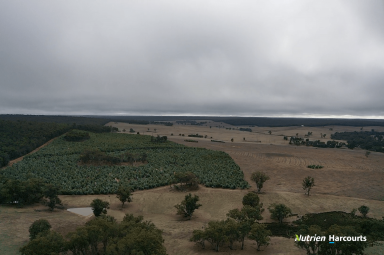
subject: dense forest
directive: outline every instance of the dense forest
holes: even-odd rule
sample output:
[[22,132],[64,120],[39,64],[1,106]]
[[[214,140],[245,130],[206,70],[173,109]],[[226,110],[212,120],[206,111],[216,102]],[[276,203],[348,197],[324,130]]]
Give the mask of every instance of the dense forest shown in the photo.
[[[83,125],[59,123],[30,121],[23,121],[19,120],[15,121],[8,121],[0,120],[0,167],[6,166],[10,160],[20,157],[30,152],[53,138],[63,134],[68,131],[75,128],[81,130],[89,131],[97,133],[106,132],[110,132],[112,128],[96,124],[86,124],[84,120],[80,121]],[[94,122],[91,118],[90,123]]]
[[352,149],[356,147],[358,147],[362,149],[380,152],[384,152],[384,132],[377,132],[373,130],[369,131],[351,132],[337,132],[331,136],[332,139],[343,140],[347,140],[348,144],[348,148]]
[[225,117],[203,116],[92,116],[99,118],[105,118],[114,121],[125,122],[129,122],[137,120],[150,122],[159,121],[177,121],[181,123],[205,123],[201,120],[208,120],[230,124],[230,125],[243,126],[275,127],[288,126],[329,126],[333,125],[348,126],[357,126],[361,127],[366,126],[384,126],[384,120],[378,119],[348,119],[326,118],[284,118],[262,117]]

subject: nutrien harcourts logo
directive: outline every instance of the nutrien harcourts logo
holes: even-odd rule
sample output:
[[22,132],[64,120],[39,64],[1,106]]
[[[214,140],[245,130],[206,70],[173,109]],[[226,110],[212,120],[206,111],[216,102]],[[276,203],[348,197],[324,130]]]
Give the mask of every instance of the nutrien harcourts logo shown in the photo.
[[[343,241],[367,241],[366,236],[361,236],[363,235],[357,236],[341,236],[329,235],[328,241],[331,243]],[[313,241],[326,241],[326,236],[316,236],[318,235],[312,236],[308,236],[310,235],[305,236],[299,235],[301,236],[296,235],[296,240],[294,241],[302,241],[306,242]]]

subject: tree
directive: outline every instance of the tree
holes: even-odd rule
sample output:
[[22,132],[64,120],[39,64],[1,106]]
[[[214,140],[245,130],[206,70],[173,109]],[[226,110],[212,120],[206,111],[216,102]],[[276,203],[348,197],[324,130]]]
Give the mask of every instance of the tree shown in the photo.
[[[319,250],[320,250],[319,254],[363,254],[364,249],[368,246],[367,242],[362,240],[358,241],[342,241],[340,242],[336,241],[331,244],[328,242],[321,242]],[[361,234],[356,231],[354,227],[350,226],[343,226],[333,225],[329,227],[325,234],[327,236],[335,236],[336,238],[342,236],[352,237],[353,236],[360,236]]]
[[233,140],[235,139],[231,138],[231,142],[235,141]]
[[43,219],[39,219],[39,220],[34,221],[29,228],[30,237],[30,241],[31,240],[35,239],[38,235],[39,234],[43,232],[49,231],[51,229],[51,225],[50,224],[47,220]]
[[271,136],[272,132],[270,129],[268,132]]
[[248,238],[257,242],[257,250],[260,251],[260,247],[263,246],[267,246],[269,245],[270,237],[268,237],[272,235],[271,231],[266,229],[264,225],[258,223],[254,223],[249,233]]
[[204,235],[207,241],[211,243],[217,253],[219,250],[219,246],[220,246],[228,240],[227,234],[226,231],[226,223],[223,219],[222,221],[211,221],[208,223],[208,227],[206,228],[204,232],[205,232]]
[[[248,205],[252,207],[256,207],[259,206],[260,199],[259,199],[258,195],[252,192],[250,192],[244,196],[242,202],[243,206]],[[262,207],[262,204],[261,205]]]
[[44,197],[48,199],[44,201],[45,205],[47,205],[49,208],[51,212],[52,212],[57,204],[61,205],[62,202],[61,201],[59,197],[58,198],[59,189],[58,187],[52,184],[46,184],[44,190]]
[[65,250],[65,243],[63,238],[59,233],[52,231],[48,231],[43,233],[42,233],[25,245],[26,246],[21,247],[19,251],[20,251],[22,255],[46,255],[59,254]]
[[[178,172],[174,173],[174,177],[171,183],[176,184],[180,183],[182,185],[174,185],[174,189],[175,188],[178,190],[185,190],[186,188],[193,189],[198,189],[198,184],[199,182],[195,174],[189,171],[187,172]],[[175,157],[174,159],[174,163],[175,165],[177,161],[177,157]]]
[[179,204],[175,205],[175,207],[177,210],[177,215],[181,215],[189,220],[191,219],[193,212],[201,206],[203,205],[196,203],[199,201],[199,197],[196,195],[195,194],[193,198],[191,193],[187,194],[189,195],[186,195],[184,200]]
[[259,194],[261,189],[262,189],[264,182],[270,179],[270,177],[263,172],[257,171],[259,172],[253,172],[251,176],[251,180],[255,182],[256,184],[257,189]]
[[245,205],[241,210],[237,209],[238,208],[231,210],[227,213],[227,217],[229,217],[235,220],[238,224],[238,238],[241,243],[241,248],[243,251],[245,238],[246,237],[251,229],[251,227],[256,221],[257,220],[262,220],[263,218],[261,215],[262,210],[260,206],[252,207],[248,205]]
[[[304,241],[300,240],[295,240],[295,245],[300,248],[306,250],[307,254],[308,255],[314,254],[318,254],[322,242],[318,241],[311,239],[313,240],[308,240]],[[317,225],[311,225],[309,228],[306,226],[298,231],[297,236],[315,236],[315,235],[319,236],[323,236],[324,234],[320,227]]]
[[306,189],[306,193],[309,197],[309,193],[311,189],[311,188],[315,186],[314,178],[313,178],[309,176],[305,178],[302,183],[302,187],[305,191]]
[[286,206],[287,205],[281,204],[276,204],[274,203],[268,207],[269,211],[271,214],[271,219],[274,219],[279,221],[279,223],[282,223],[284,218],[287,218],[290,214],[291,216],[291,209]]
[[130,187],[126,187],[120,186],[117,191],[117,197],[122,203],[122,209],[123,207],[125,202],[132,202],[132,197],[131,189]]
[[105,209],[109,209],[109,202],[103,201],[100,199],[94,199],[91,204],[91,205],[93,212],[96,217],[100,216],[102,214],[107,214],[107,210]]
[[370,151],[366,151],[365,154],[365,155],[368,159],[368,156],[372,153]]
[[359,212],[364,216],[362,217],[366,217],[366,216],[368,213],[370,208],[367,206],[363,205],[358,208]]

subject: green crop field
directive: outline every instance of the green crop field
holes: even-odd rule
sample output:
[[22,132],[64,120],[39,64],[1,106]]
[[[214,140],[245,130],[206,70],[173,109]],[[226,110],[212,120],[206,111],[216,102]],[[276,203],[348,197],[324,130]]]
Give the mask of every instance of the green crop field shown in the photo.
[[[92,194],[104,194],[115,193],[120,184],[129,185],[136,189],[148,189],[168,185],[175,172],[182,172],[191,171],[199,178],[200,183],[208,187],[227,188],[250,188],[249,184],[243,179],[243,173],[229,155],[224,152],[198,148],[188,147],[168,141],[161,143],[153,143],[150,136],[109,133],[90,133],[90,139],[82,142],[68,142],[62,136],[37,152],[27,156],[20,162],[3,170],[2,174],[6,177],[24,180],[31,178],[40,178],[59,186],[62,194],[75,194],[79,195]],[[92,149],[97,149],[111,156],[117,156],[127,152],[134,154],[147,153],[147,163],[140,166],[122,165],[86,165],[78,164],[81,153]]]

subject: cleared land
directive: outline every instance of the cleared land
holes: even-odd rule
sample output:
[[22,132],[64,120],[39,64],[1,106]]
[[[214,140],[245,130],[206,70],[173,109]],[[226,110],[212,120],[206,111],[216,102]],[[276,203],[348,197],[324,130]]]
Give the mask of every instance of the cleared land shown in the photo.
[[[250,174],[254,171],[261,170],[266,172],[272,177],[265,184],[260,197],[265,209],[271,203],[282,202],[291,208],[293,213],[301,215],[306,213],[332,211],[349,211],[364,204],[370,207],[369,217],[381,218],[384,214],[384,159],[383,154],[372,152],[368,158],[364,156],[365,150],[327,149],[291,146],[284,140],[282,135],[298,135],[303,137],[308,132],[314,132],[311,138],[320,139],[320,133],[327,134],[323,141],[327,141],[331,132],[352,131],[360,131],[358,127],[332,127],[333,131],[328,130],[330,127],[318,128],[296,127],[274,128],[259,128],[251,127],[252,133],[213,127],[224,124],[218,123],[207,123],[207,127],[176,125],[169,127],[154,125],[110,124],[121,129],[133,129],[142,134],[167,135],[170,140],[190,146],[226,151],[241,168],[245,175],[245,179],[254,187],[250,180]],[[111,202],[109,214],[121,220],[125,213],[132,213],[136,215],[143,215],[145,219],[153,221],[157,227],[164,230],[165,245],[169,255],[218,254],[207,247],[205,251],[188,240],[193,230],[203,227],[208,221],[223,219],[230,209],[241,207],[241,199],[249,190],[238,190],[216,189],[202,187],[194,193],[200,196],[202,207],[196,211],[191,221],[183,221],[177,216],[173,206],[181,201],[186,194],[169,191],[169,187],[134,192],[133,202],[121,209],[121,204],[114,195],[60,196],[67,208],[88,206],[93,199],[100,198]],[[28,227],[36,219],[45,218],[50,221],[54,229],[64,234],[75,229],[76,225],[82,225],[89,219],[66,211],[56,210],[51,214],[44,207],[37,205],[32,207],[20,208],[0,206],[0,246],[9,254],[16,254],[17,248],[28,240]],[[305,254],[302,250],[295,248],[293,239],[273,237],[270,245],[261,252],[256,252],[256,247],[251,241],[247,241],[245,249],[232,251],[227,248],[220,249],[223,254]],[[301,186],[302,179],[309,175],[315,178],[316,185],[313,189],[310,197],[305,196]],[[184,142],[188,134],[208,135],[208,138],[192,138],[199,143]],[[382,254],[378,247],[367,249],[368,254]],[[323,169],[310,169],[306,167],[313,164],[324,165]],[[210,136],[217,140],[222,140],[227,143],[210,143]],[[264,221],[270,221],[267,210],[263,213]],[[379,131],[384,128],[371,127]],[[270,129],[273,135],[267,134]],[[295,220],[294,216],[287,220]],[[234,137],[234,143],[229,141]],[[369,130],[371,126],[363,128]],[[43,210],[38,212],[33,209]]]

